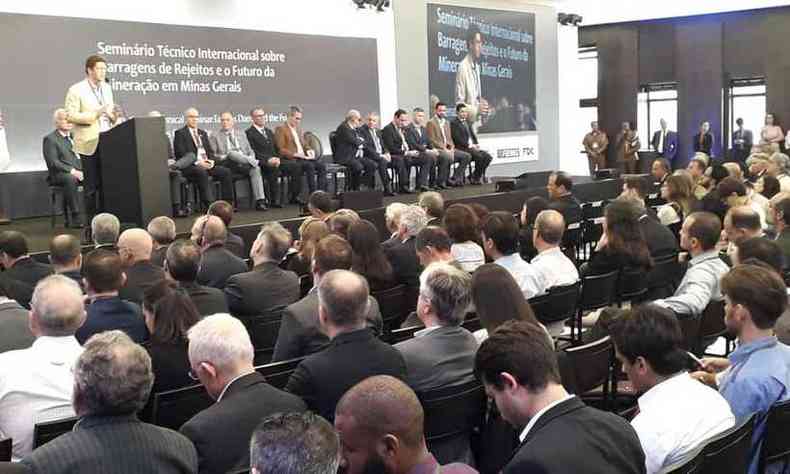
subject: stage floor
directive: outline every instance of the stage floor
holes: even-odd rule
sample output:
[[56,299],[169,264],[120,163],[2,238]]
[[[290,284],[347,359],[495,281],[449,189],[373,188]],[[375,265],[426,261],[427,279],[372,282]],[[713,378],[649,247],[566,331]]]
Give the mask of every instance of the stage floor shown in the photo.
[[[48,251],[49,239],[54,235],[65,233],[80,235],[80,230],[63,228],[63,219],[59,215],[55,228],[50,228],[50,218],[46,217],[14,220],[10,225],[0,227],[0,230],[17,230],[27,234],[30,252]],[[298,206],[291,205],[280,209],[273,209],[263,212],[251,210],[240,210],[235,216],[231,226],[246,225],[268,221],[289,219],[300,216]],[[494,184],[487,184],[483,185],[468,185],[462,188],[453,188],[442,191],[442,195],[448,200],[486,194],[494,192]],[[384,198],[384,206],[394,202],[412,203],[417,201],[418,193],[408,195],[400,195]],[[193,221],[199,215],[195,214],[193,216],[175,219],[178,233],[189,232]]]

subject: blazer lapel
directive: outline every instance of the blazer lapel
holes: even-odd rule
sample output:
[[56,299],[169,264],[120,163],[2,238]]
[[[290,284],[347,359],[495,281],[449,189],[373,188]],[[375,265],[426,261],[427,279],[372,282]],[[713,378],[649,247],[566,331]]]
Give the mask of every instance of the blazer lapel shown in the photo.
[[575,396],[553,407],[549,410],[541,415],[540,417],[532,427],[522,443],[521,442],[516,452],[533,438],[541,429],[549,424],[555,419],[582,408],[586,405],[577,397]]

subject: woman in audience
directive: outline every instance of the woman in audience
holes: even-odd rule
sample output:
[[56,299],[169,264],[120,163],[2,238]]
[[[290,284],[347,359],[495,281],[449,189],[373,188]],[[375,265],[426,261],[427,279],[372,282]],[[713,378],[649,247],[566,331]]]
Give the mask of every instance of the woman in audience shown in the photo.
[[545,198],[538,196],[533,196],[526,201],[522,208],[520,217],[521,225],[521,230],[519,235],[520,247],[520,251],[522,258],[526,261],[531,261],[538,253],[534,246],[533,239],[533,226],[538,214],[542,211],[548,209],[548,202]]
[[777,178],[770,176],[762,176],[762,189],[760,194],[770,200],[773,197],[780,192],[780,184]]
[[590,261],[583,266],[580,273],[584,275],[596,275],[618,270],[628,269],[633,271],[637,269],[648,270],[652,267],[652,261],[639,219],[641,212],[633,203],[625,200],[615,200],[606,207],[603,225],[603,234]]
[[770,149],[771,152],[776,153],[780,151],[780,143],[783,142],[785,137],[782,129],[775,117],[774,113],[768,113],[765,117],[764,126],[761,130],[759,145],[760,146]]
[[730,177],[735,178],[743,182],[744,177],[743,175],[743,171],[739,164],[732,162],[727,162],[722,165],[727,171]]
[[382,249],[378,229],[368,220],[359,220],[351,225],[348,232],[348,241],[352,249],[352,270],[366,278],[371,292],[380,291],[394,287],[397,283],[390,263]]
[[661,197],[667,201],[667,204],[659,208],[658,213],[658,218],[663,225],[679,227],[678,224],[682,222],[685,217],[692,212],[695,203],[695,199],[693,195],[694,183],[690,176],[677,174],[669,175],[661,188]]
[[480,242],[479,221],[472,208],[464,204],[453,204],[447,208],[443,221],[444,226],[453,242],[451,249],[452,256],[466,272],[474,272],[477,268],[485,263],[485,255]]
[[295,242],[294,246],[297,252],[289,257],[285,269],[295,272],[299,277],[311,274],[311,263],[315,246],[319,240],[329,234],[329,228],[325,222],[317,218],[309,217],[302,222],[299,228],[299,239]]
[[474,202],[467,204],[472,210],[478,218],[478,222],[483,223],[490,213],[489,208],[481,203]]

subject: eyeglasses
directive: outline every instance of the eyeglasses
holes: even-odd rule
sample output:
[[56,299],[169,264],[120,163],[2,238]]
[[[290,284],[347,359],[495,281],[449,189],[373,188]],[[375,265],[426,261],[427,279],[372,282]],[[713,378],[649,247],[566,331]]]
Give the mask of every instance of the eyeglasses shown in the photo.
[[195,381],[199,381],[199,377],[198,376],[194,370],[190,368],[188,371],[188,375],[191,379]]

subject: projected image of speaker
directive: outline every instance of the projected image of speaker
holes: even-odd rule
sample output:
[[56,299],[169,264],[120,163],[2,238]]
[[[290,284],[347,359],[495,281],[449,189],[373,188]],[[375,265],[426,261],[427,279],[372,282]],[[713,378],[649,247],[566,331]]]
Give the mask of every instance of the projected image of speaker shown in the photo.
[[372,191],[362,191],[344,192],[340,197],[340,207],[343,208],[357,210],[357,211],[362,210],[373,209],[383,207],[383,192],[374,190]]

